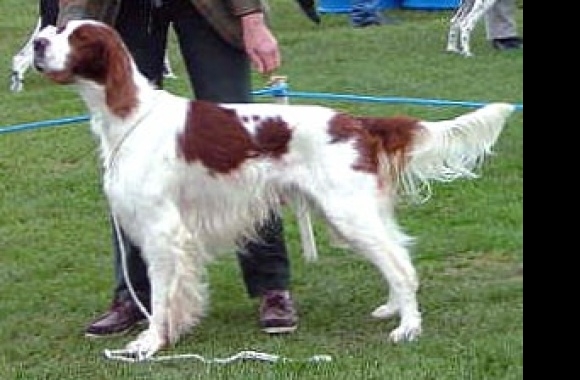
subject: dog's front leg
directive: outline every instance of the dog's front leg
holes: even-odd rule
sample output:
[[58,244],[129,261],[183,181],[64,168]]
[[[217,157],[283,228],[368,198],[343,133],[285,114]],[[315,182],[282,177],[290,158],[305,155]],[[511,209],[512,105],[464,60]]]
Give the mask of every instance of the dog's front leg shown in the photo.
[[132,342],[127,345],[127,350],[132,351],[134,356],[138,358],[147,359],[166,346],[175,343],[181,335],[197,324],[204,314],[207,297],[207,287],[205,281],[206,274],[205,267],[206,256],[202,246],[194,244],[191,239],[191,235],[180,227],[164,234],[158,234],[153,238],[148,239],[143,254],[148,266],[148,272],[151,285],[151,315],[148,329],[143,332]]
[[125,355],[131,357],[137,361],[140,361],[148,359],[161,349],[167,344],[166,340],[158,330],[155,323],[150,323],[149,328],[139,334],[138,338],[128,344],[127,345],[124,352]]
[[148,317],[148,328],[139,334],[137,338],[125,346],[125,354],[133,358],[138,361],[148,359],[168,344],[169,340],[168,333],[168,317],[170,305],[168,301],[170,281],[172,274],[171,265],[162,265],[160,260],[157,257],[161,255],[169,256],[157,250],[153,255],[151,248],[143,251],[148,267],[148,273],[151,285],[151,313]]

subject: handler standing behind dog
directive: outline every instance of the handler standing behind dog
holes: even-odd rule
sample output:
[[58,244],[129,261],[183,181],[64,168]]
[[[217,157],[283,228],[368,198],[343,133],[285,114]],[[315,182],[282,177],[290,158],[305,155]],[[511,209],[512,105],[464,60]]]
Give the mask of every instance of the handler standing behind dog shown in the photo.
[[[139,68],[147,78],[161,88],[163,79],[163,63],[170,23],[176,33],[195,98],[218,102],[251,103],[251,64],[259,72],[265,74],[273,71],[280,66],[280,53],[277,41],[266,24],[265,5],[258,0],[59,0],[60,11],[57,24],[62,25],[71,19],[90,18],[102,20],[115,27],[132,53]],[[266,333],[284,333],[296,330],[298,320],[289,291],[290,265],[284,239],[281,216],[272,214],[271,218],[258,230],[262,243],[248,242],[245,247],[247,255],[237,252],[248,294],[252,297],[261,297],[259,324]],[[111,307],[108,311],[89,324],[85,330],[86,336],[103,336],[125,332],[134,327],[145,318],[131,297],[124,279],[121,261],[119,242],[113,228],[113,241],[116,283]],[[149,308],[150,300],[150,286],[145,264],[141,258],[139,248],[133,245],[123,235],[130,279],[141,301]]]
[[58,0],[39,0],[39,13],[41,20],[41,29],[49,25],[55,25],[57,19],[58,13]]

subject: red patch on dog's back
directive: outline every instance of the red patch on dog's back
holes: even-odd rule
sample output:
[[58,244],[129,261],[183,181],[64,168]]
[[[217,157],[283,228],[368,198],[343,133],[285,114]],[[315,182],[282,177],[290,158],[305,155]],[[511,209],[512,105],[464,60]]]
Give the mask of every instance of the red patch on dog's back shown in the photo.
[[267,118],[259,123],[256,132],[256,140],[262,151],[275,158],[278,158],[288,152],[288,145],[292,135],[292,133],[287,124],[281,117],[277,117],[273,118]]
[[421,128],[418,123],[418,119],[406,116],[396,116],[392,117],[356,117],[362,124],[364,129],[374,136],[380,139],[383,150],[390,155],[399,155],[405,153],[412,143],[417,131]]
[[351,115],[340,113],[334,116],[329,122],[329,130],[328,132],[331,137],[331,143],[342,142],[350,139],[354,140],[356,149],[359,153],[359,158],[353,166],[353,169],[372,173],[378,173],[378,161],[379,143],[377,139],[372,138],[363,128],[359,120]]
[[227,174],[239,168],[247,159],[265,155],[276,158],[287,152],[291,133],[286,123],[280,118],[267,118],[263,120],[257,115],[252,116],[252,120],[257,121],[256,136],[250,135],[241,121],[248,121],[247,117],[240,117],[235,110],[225,108],[210,102],[197,100],[190,103],[184,131],[177,137],[178,153],[186,162],[199,161],[212,172]]
[[329,133],[332,138],[331,143],[354,138],[356,148],[360,155],[358,161],[353,165],[353,169],[377,174],[379,164],[378,160],[379,152],[383,151],[396,162],[403,164],[401,158],[405,158],[405,153],[412,143],[417,130],[419,126],[416,119],[404,116],[388,117],[357,117],[341,113],[334,116],[329,123]]

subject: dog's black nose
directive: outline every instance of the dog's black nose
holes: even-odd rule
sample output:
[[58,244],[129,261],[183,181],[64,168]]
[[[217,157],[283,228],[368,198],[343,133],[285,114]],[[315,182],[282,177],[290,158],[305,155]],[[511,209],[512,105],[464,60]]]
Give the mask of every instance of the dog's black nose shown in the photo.
[[36,56],[43,56],[47,47],[49,43],[48,39],[40,37],[41,38],[36,38],[33,42],[33,46],[34,52]]

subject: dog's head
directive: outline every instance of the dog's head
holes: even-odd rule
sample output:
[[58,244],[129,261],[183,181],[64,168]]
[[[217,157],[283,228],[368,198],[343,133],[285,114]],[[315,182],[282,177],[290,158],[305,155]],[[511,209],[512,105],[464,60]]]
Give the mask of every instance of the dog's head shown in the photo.
[[62,27],[47,26],[39,32],[33,43],[34,57],[33,61],[36,69],[53,81],[60,84],[67,84],[74,83],[104,90],[107,105],[113,112],[122,116],[127,113],[135,104],[135,98],[136,88],[134,76],[139,74],[126,47],[118,34],[114,29],[103,23],[91,20],[72,20]]
[[33,41],[34,53],[34,64],[35,68],[57,83],[69,83],[81,79],[90,80],[103,85],[109,77],[113,75],[113,70],[123,72],[130,72],[131,70],[125,47],[115,31],[102,23],[90,20],[72,20],[62,27],[46,26]]

